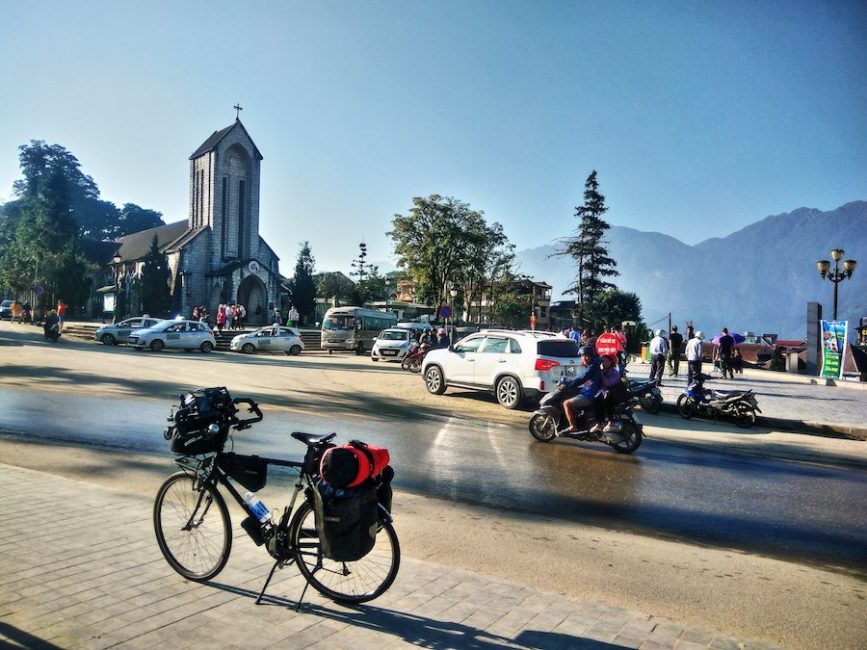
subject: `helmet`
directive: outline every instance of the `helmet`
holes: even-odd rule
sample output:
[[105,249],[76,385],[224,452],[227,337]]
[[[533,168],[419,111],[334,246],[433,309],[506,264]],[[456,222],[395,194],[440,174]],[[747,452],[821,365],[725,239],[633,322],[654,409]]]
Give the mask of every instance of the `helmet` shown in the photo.
[[704,340],[705,336],[702,331],[697,331],[694,336],[700,340]]
[[664,337],[665,333],[666,332],[662,329],[658,329],[656,332],[656,336],[663,337]]
[[590,355],[591,356],[595,356],[595,352],[594,348],[588,345],[586,345],[579,348],[578,352],[580,356]]
[[446,330],[444,328],[440,328],[437,333],[439,334],[437,335],[444,335],[446,334]]

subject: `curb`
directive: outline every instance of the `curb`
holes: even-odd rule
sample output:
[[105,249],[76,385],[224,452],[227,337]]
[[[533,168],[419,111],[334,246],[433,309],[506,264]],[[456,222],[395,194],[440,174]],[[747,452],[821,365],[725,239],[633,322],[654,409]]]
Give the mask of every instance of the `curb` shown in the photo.
[[[769,428],[822,437],[863,441],[867,441],[867,427],[849,425],[845,424],[825,423],[773,417],[758,415],[756,421],[756,425]],[[664,401],[661,406],[661,410],[679,415],[676,404]]]

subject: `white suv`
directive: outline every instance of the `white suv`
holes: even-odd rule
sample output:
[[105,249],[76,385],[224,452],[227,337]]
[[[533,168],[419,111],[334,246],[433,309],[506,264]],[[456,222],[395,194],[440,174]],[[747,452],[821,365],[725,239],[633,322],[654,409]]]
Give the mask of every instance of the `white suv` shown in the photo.
[[501,330],[491,329],[469,335],[450,348],[431,350],[423,361],[422,374],[429,392],[439,395],[452,386],[493,392],[499,404],[509,409],[517,408],[524,399],[537,398],[553,389],[559,379],[574,377],[581,364],[576,341],[545,332]]

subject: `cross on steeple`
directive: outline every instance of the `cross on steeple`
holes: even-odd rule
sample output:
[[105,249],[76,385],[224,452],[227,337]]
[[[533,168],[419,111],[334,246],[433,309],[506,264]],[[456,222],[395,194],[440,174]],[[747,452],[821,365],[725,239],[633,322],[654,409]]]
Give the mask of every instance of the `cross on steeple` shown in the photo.
[[233,107],[236,111],[236,120],[239,120],[239,114],[242,109],[243,111],[243,108],[238,104],[237,104]]

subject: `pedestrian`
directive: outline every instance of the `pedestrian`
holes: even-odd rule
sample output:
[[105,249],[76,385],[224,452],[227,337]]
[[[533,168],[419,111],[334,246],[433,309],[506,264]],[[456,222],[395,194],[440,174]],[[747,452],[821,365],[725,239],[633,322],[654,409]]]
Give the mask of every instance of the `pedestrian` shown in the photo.
[[299,317],[299,313],[293,304],[288,311],[286,326],[290,327],[295,327]]
[[739,348],[735,347],[732,354],[732,367],[733,371],[739,374],[743,374],[743,357],[741,352]]
[[20,324],[21,320],[22,307],[20,302],[14,299],[11,309],[11,322]]
[[688,324],[686,330],[686,337],[687,341],[692,339],[695,335],[694,329],[692,325]]
[[579,331],[574,324],[573,324],[568,332],[567,336],[573,340],[580,344],[581,335]]
[[732,354],[734,347],[734,338],[730,336],[727,328],[723,326],[722,332],[719,338],[718,351],[718,357],[720,364],[720,371],[723,378],[728,374],[730,379],[733,379],[732,358]]
[[217,311],[216,320],[216,326],[219,333],[221,333],[225,325],[226,319],[225,304],[220,304]]
[[226,329],[232,329],[234,320],[234,312],[233,308],[231,304],[227,304],[225,309],[226,315],[226,321],[225,325]]
[[688,370],[687,385],[689,387],[701,372],[702,366],[702,343],[704,339],[704,332],[698,331],[687,341],[685,355],[686,353],[687,366]]
[[281,313],[279,308],[274,307],[272,314],[272,324],[277,326],[281,325],[282,321]]
[[246,307],[242,304],[238,304],[238,311],[237,318],[238,328],[243,330],[246,317]]
[[669,352],[668,357],[669,377],[677,377],[679,373],[680,352],[683,341],[683,337],[678,331],[678,327],[674,324],[671,329],[671,333],[669,339]]
[[56,312],[58,320],[58,328],[61,332],[64,328],[65,316],[67,309],[67,304],[61,299],[59,299],[57,305]]
[[658,329],[655,336],[650,343],[650,356],[651,362],[650,375],[650,379],[656,381],[657,386],[662,386],[662,377],[668,350],[668,344],[664,330]]

